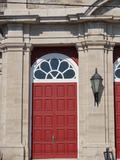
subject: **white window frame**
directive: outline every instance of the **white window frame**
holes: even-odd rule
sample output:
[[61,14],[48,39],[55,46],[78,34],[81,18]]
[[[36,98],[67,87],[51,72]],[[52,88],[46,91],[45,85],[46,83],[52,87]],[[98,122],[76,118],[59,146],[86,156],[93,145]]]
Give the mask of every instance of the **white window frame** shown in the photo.
[[[63,54],[57,53],[51,53],[47,54],[41,57],[37,60],[35,61],[37,62],[34,62],[31,69],[32,69],[31,73],[32,73],[31,75],[32,83],[49,83],[47,82],[51,83],[58,82],[58,83],[63,82],[61,83],[65,82],[63,83],[68,82],[77,82],[78,78],[78,67],[76,63],[69,57]],[[72,67],[72,68],[75,72],[75,78],[63,79],[33,79],[33,73],[35,69],[36,69],[39,64],[46,60],[51,59],[53,58],[55,58],[59,59],[59,58],[63,60],[68,62]]]
[[113,81],[116,82],[120,82],[120,78],[118,78],[115,74],[115,73],[119,68],[120,70],[120,66],[118,69],[118,67],[120,64],[120,58],[119,58],[114,62],[113,67]]

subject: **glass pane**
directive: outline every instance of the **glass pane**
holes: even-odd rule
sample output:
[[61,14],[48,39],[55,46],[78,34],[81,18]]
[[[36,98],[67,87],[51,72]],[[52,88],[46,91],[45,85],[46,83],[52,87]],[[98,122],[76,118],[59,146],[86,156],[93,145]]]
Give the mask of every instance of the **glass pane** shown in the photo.
[[45,79],[45,76],[46,74],[40,70],[37,70],[34,75],[36,75],[34,76],[38,79]]
[[50,73],[49,75],[48,73],[47,78],[48,79],[52,79],[53,78]]
[[35,69],[38,70],[39,70],[39,66]]
[[115,72],[116,77],[119,78],[120,78],[120,69],[117,69]]
[[120,64],[119,66],[116,68],[120,68]]
[[58,73],[58,71],[52,71],[51,74],[55,77]]
[[74,70],[70,69],[68,70],[63,74],[65,79],[68,78],[72,78],[76,75],[75,74]]
[[59,74],[57,77],[57,79],[62,79],[62,77],[63,79],[62,74]]
[[59,62],[58,59],[52,59],[50,63],[51,64],[51,68],[54,70],[56,70],[58,66]]
[[61,63],[59,69],[60,72],[62,72],[66,70],[66,68],[67,70],[69,66],[68,62],[64,62],[66,61],[62,62]]
[[45,72],[49,72],[50,71],[50,67],[48,63],[49,62],[42,62],[41,67],[41,69],[45,71]]
[[97,78],[94,82],[95,88],[94,92],[95,90],[95,93],[98,92],[100,83],[100,80],[98,79]]

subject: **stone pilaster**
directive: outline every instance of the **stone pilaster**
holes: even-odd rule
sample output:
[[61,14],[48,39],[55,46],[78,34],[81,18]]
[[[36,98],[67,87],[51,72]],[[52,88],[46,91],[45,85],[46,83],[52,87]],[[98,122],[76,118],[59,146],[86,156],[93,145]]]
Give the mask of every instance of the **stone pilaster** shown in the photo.
[[[81,154],[79,154],[79,157],[84,160],[98,159],[101,160],[105,157],[103,157],[103,152],[105,151],[106,147],[110,147],[110,149],[114,151],[115,147],[114,146],[115,141],[114,138],[114,117],[113,90],[113,79],[112,74],[113,70],[112,68],[113,64],[112,59],[112,51],[111,47],[109,50],[109,47],[105,41],[86,41],[81,43],[77,43],[77,47],[79,56],[79,146]],[[103,80],[104,89],[103,90],[102,96],[98,107],[94,103],[94,97],[92,92],[90,80],[91,76],[95,73],[95,68],[99,69],[98,70],[98,73],[102,76]]]
[[23,137],[22,141],[25,147],[25,154],[26,160],[28,160],[30,155],[31,150],[30,146],[31,142],[31,103],[30,105],[31,93],[30,95],[31,91],[31,76],[30,78],[31,72],[31,66],[30,61],[31,55],[32,45],[27,43],[27,45],[26,43],[24,48],[23,65],[23,115],[22,119],[23,123],[22,121],[23,127],[23,133],[22,137]]
[[[0,53],[0,89],[2,88],[2,50]],[[2,106],[2,90],[0,90],[0,110],[1,110]],[[0,122],[1,120],[1,112],[0,114]],[[0,136],[1,138],[1,134]]]
[[[106,126],[105,130],[106,128],[106,145],[107,143],[109,148],[110,147],[114,152],[115,148],[115,127],[114,110],[114,92],[113,75],[113,51],[115,44],[116,43],[106,43],[104,47],[105,47],[104,50],[105,57],[104,61],[105,73],[105,114]],[[115,152],[114,153],[115,155]]]
[[23,54],[24,44],[16,43],[7,43],[9,44],[4,44],[2,47],[4,51],[2,61],[3,59],[3,71],[2,69],[3,74],[2,81],[3,79],[2,88],[2,101],[1,120],[0,124],[1,130],[1,142],[0,149],[2,152],[5,160],[11,159],[14,160],[22,160],[24,156],[24,147],[22,143],[22,122],[21,124],[23,105],[22,106],[23,98]]
[[79,151],[78,155],[80,159],[85,160],[85,157],[83,153],[84,149],[85,145],[86,147],[87,140],[86,142],[87,136],[87,126],[86,122],[87,114],[87,110],[89,102],[87,101],[88,93],[88,79],[89,81],[88,72],[88,59],[87,55],[88,55],[87,47],[85,43],[76,43],[76,47],[78,54],[79,64],[79,73],[78,78],[79,76],[78,83],[78,102],[79,100],[78,105],[79,103],[78,108],[78,153]]

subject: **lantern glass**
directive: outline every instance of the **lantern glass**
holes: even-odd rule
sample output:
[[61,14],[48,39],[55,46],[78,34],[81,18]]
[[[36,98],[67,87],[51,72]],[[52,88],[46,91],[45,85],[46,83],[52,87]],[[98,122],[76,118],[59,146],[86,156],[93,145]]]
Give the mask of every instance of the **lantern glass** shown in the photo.
[[94,93],[98,93],[100,89],[101,86],[102,88],[102,80],[103,80],[101,76],[98,74],[97,69],[96,67],[95,74],[91,77],[90,81],[91,79],[91,85]]
[[91,83],[92,87],[94,93],[98,93],[100,84],[100,80],[98,79],[91,79]]

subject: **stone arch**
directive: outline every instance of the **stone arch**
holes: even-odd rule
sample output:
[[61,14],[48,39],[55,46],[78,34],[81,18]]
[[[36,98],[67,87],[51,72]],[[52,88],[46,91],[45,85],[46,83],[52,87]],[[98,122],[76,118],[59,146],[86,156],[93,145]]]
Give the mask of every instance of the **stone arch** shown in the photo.
[[85,15],[102,15],[106,13],[107,12],[108,12],[113,9],[116,9],[119,4],[120,6],[120,1],[118,0],[98,0],[92,4],[87,10],[85,13]]

